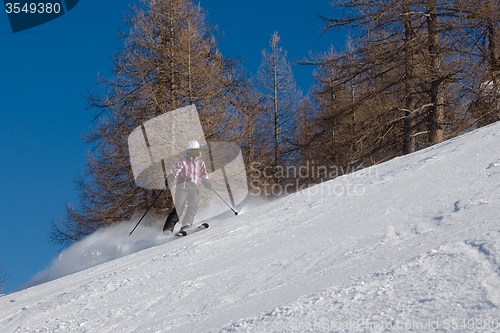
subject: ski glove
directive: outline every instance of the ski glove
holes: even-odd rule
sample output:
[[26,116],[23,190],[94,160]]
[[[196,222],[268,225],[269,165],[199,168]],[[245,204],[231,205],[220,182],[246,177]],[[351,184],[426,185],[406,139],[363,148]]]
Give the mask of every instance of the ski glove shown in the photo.
[[169,174],[167,178],[165,180],[165,186],[168,187],[169,187],[169,184],[173,184],[174,180],[175,180],[175,176],[171,174]]
[[213,190],[213,186],[209,180],[208,179],[204,179],[203,178],[202,183],[207,189],[212,190]]

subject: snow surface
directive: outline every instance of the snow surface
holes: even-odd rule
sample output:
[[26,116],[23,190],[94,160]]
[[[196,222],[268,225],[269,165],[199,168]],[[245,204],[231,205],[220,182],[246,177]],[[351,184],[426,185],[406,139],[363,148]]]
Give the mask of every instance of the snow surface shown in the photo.
[[151,220],[140,226],[132,236],[127,235],[138,219],[99,231],[69,248],[58,257],[47,270],[38,274],[22,290],[0,297],[0,332],[373,332],[500,331],[500,165],[500,123],[489,126],[407,156],[344,176],[275,201],[243,208],[238,216],[210,220],[210,228],[184,238],[159,238],[162,225]]

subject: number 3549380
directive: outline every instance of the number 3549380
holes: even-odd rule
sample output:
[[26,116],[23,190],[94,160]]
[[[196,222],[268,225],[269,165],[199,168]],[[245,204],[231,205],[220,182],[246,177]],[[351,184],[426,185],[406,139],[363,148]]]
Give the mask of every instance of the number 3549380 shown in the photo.
[[51,14],[55,13],[56,14],[60,13],[61,9],[60,3],[36,3],[25,3],[24,4],[18,3],[6,3],[5,5],[7,14],[22,14],[20,13],[29,14]]

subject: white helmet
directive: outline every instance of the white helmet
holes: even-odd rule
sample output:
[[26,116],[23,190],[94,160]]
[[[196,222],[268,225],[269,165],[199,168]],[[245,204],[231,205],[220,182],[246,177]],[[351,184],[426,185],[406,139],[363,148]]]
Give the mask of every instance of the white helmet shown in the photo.
[[198,141],[194,140],[190,140],[190,142],[189,140],[186,146],[186,150],[195,149],[200,149],[200,145]]

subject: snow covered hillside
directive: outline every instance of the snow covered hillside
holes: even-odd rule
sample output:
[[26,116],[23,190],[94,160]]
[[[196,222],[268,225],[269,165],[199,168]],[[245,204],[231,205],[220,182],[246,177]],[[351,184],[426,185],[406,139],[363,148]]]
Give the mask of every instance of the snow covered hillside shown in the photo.
[[500,331],[500,132],[500,124],[495,124],[422,151],[327,182],[282,199],[253,208],[245,207],[239,216],[211,221],[210,229],[179,239],[159,239],[161,225],[142,226],[129,238],[128,232],[137,220],[101,231],[76,244],[61,255],[48,270],[39,274],[30,284],[41,284],[0,297],[0,326],[2,332],[317,332],[447,331],[454,329],[468,331]]

